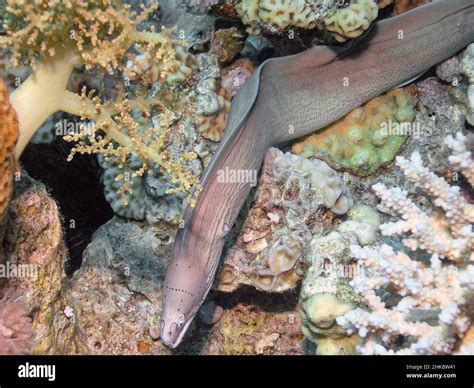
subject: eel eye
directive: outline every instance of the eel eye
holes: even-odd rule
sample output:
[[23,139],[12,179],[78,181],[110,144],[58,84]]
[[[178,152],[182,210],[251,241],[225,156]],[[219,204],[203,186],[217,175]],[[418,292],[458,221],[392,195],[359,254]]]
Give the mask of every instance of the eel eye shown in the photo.
[[178,327],[181,328],[184,324],[184,315],[180,315],[178,318]]

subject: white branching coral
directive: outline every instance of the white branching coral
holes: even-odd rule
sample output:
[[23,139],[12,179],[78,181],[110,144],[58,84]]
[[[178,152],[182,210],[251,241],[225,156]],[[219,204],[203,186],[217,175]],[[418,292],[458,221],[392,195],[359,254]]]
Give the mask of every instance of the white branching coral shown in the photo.
[[452,153],[449,157],[449,161],[455,170],[461,172],[467,179],[471,186],[474,186],[474,171],[473,167],[474,162],[473,157],[471,153],[466,145],[467,139],[460,131],[455,137],[448,136],[445,141],[446,145],[451,149]]
[[[418,153],[414,153],[409,160],[399,156],[396,160],[397,165],[401,168],[408,179],[417,184],[428,194],[433,198],[433,204],[443,212],[435,211],[433,215],[427,215],[409,199],[406,191],[396,187],[388,189],[382,184],[377,184],[372,187],[384,204],[395,211],[401,216],[402,220],[381,225],[382,234],[386,236],[397,235],[411,231],[411,237],[403,239],[403,244],[412,250],[423,249],[440,257],[454,260],[465,259],[470,255],[469,261],[474,261],[473,249],[474,245],[474,233],[471,225],[474,221],[474,206],[468,203],[461,194],[459,186],[451,186],[442,178],[436,175],[423,166],[421,157]],[[467,170],[474,174],[473,164]]]
[[[474,235],[471,224],[474,220],[474,208],[462,196],[459,187],[452,186],[423,166],[420,155],[415,152],[409,160],[398,156],[397,163],[409,180],[419,185],[433,200],[433,204],[438,210],[437,215],[427,215],[407,197],[408,193],[400,188],[387,189],[383,184],[376,184],[373,188],[381,198],[384,205],[394,210],[402,217],[401,221],[381,225],[381,232],[387,236],[410,233],[410,237],[403,240],[404,245],[413,251],[410,258],[405,252],[395,252],[392,247],[384,244],[377,249],[368,247],[352,246],[351,253],[365,270],[365,275],[353,279],[351,285],[360,298],[360,307],[350,311],[336,321],[351,334],[356,332],[366,340],[359,348],[361,354],[451,354],[457,343],[472,323],[472,313],[468,309],[474,297],[474,272],[473,257]],[[474,175],[474,163],[466,164],[457,158],[462,154],[466,161],[472,159],[464,144],[465,138],[459,134],[454,138],[447,138],[447,144],[453,151],[453,157],[449,158],[450,163],[467,177]],[[431,253],[429,261],[423,259],[421,250]]]
[[[367,341],[358,349],[364,354],[447,354],[452,352],[457,340],[469,327],[470,320],[465,311],[465,307],[474,290],[474,266],[470,265],[463,269],[459,269],[454,265],[442,265],[437,255],[433,255],[429,266],[414,260],[404,253],[395,251],[388,245],[384,245],[378,249],[355,246],[351,247],[351,253],[368,272],[369,276],[356,278],[350,284],[361,299],[365,307],[352,310],[337,319],[338,323],[347,329],[349,335],[356,331]],[[376,290],[389,289],[393,295],[399,295],[398,301],[384,300]]]

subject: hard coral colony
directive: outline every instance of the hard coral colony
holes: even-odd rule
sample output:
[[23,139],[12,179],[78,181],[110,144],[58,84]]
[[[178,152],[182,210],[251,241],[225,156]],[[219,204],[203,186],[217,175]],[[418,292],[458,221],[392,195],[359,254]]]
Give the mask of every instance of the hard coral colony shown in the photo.
[[[0,354],[171,354],[170,347],[180,354],[474,354],[472,338],[474,318],[473,148],[474,6],[471,0],[433,1],[318,0],[310,1],[260,0],[171,0],[139,2],[128,0],[2,0],[0,110]],[[66,210],[84,200],[102,201],[107,216],[87,238]],[[74,176],[85,174],[69,161],[78,159],[98,174],[91,196],[79,189],[70,199],[56,185],[67,185],[63,170]],[[45,153],[62,165],[40,174],[28,162]],[[73,259],[79,241],[86,247]]]

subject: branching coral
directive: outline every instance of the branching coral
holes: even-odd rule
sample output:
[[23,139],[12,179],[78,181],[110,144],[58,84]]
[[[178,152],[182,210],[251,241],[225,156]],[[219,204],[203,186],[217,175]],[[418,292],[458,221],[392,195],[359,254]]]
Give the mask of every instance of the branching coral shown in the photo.
[[[394,210],[401,216],[402,220],[381,225],[383,235],[400,235],[410,232],[410,237],[403,240],[404,244],[413,251],[412,258],[403,252],[395,252],[389,245],[383,245],[378,249],[356,246],[351,246],[352,254],[367,271],[367,277],[357,277],[350,283],[361,299],[364,308],[354,309],[338,319],[338,323],[348,329],[349,334],[356,331],[367,340],[360,350],[365,354],[444,354],[452,352],[458,340],[468,328],[473,318],[467,309],[474,296],[474,269],[473,262],[474,233],[471,226],[474,221],[474,207],[462,197],[459,187],[449,186],[445,180],[435,175],[422,165],[420,155],[415,153],[409,161],[399,156],[396,162],[410,181],[419,185],[430,196],[439,213],[432,216],[426,214],[407,198],[407,192],[397,188],[388,189],[380,183],[373,188],[381,198],[384,205]],[[460,152],[468,160],[472,160],[470,155],[461,144],[465,139],[459,134],[454,138],[448,138],[447,142],[456,153],[449,159],[454,168],[458,168],[469,177],[474,173],[472,163],[460,165],[458,159]],[[429,262],[414,259],[420,253],[420,249],[432,254]]]
[[[139,15],[127,5],[118,0],[81,1],[43,0],[32,3],[7,0],[4,19],[5,36],[0,41],[9,49],[12,66],[31,65],[35,72],[12,94],[12,104],[18,114],[20,125],[20,137],[16,152],[18,157],[34,133],[49,116],[57,111],[63,111],[95,122],[93,129],[66,137],[71,141],[79,141],[73,152],[90,153],[103,153],[118,160],[119,165],[125,164],[128,156],[137,156],[143,159],[143,165],[133,173],[139,177],[148,169],[148,163],[155,163],[172,175],[178,191],[187,192],[192,187],[197,187],[197,181],[184,164],[196,155],[188,154],[174,160],[165,152],[167,139],[167,128],[140,127],[130,112],[135,108],[141,109],[145,115],[149,114],[143,97],[122,95],[117,101],[105,103],[85,92],[79,95],[67,90],[68,81],[75,67],[85,65],[87,69],[101,69],[110,74],[124,73],[126,80],[139,79],[141,84],[147,85],[154,81],[180,81],[190,74],[189,68],[176,54],[178,42],[170,38],[170,31],[163,29],[161,33],[150,31],[139,31],[138,27],[157,6],[146,8]],[[160,105],[164,116],[169,117],[169,113]],[[125,184],[122,191],[126,192],[130,189]]]
[[32,349],[34,342],[33,330],[31,320],[26,314],[26,310],[22,303],[21,298],[10,293],[4,295],[0,300],[0,355],[22,355],[31,354]]
[[[378,250],[368,248],[352,247],[352,253],[366,269],[375,274],[367,278],[358,278],[351,282],[355,292],[360,296],[366,309],[358,308],[337,319],[338,323],[348,329],[349,334],[356,331],[367,340],[360,350],[363,354],[449,354],[454,348],[457,338],[463,334],[469,326],[470,318],[466,315],[464,310],[474,290],[474,265],[461,270],[452,265],[443,265],[436,255],[432,256],[430,265],[415,261],[402,252],[394,252],[390,246],[384,245]],[[381,298],[375,290],[391,288],[392,293],[396,293],[402,298],[392,306]]]
[[[403,240],[404,244],[412,250],[423,249],[442,258],[454,260],[474,261],[474,233],[471,225],[474,221],[474,206],[468,203],[466,199],[461,195],[459,186],[451,186],[442,178],[437,176],[422,165],[421,155],[414,153],[409,161],[402,157],[397,157],[397,164],[403,171],[406,177],[411,181],[421,186],[423,190],[433,198],[433,204],[442,211],[429,215],[425,213],[407,197],[407,192],[399,188],[388,189],[382,184],[377,184],[372,187],[386,206],[394,210],[401,216],[402,220],[381,225],[381,231],[385,236],[398,235],[409,232],[411,236]],[[472,175],[472,164],[470,168]]]

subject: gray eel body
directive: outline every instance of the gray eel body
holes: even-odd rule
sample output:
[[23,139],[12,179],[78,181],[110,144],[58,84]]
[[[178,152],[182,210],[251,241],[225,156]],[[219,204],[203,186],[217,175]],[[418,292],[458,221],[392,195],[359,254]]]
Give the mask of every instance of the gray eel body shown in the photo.
[[474,0],[440,0],[417,8],[399,16],[378,22],[354,55],[339,56],[329,48],[320,46],[292,56],[270,59],[263,63],[241,89],[233,100],[224,137],[216,154],[207,169],[201,182],[203,189],[194,208],[187,207],[184,217],[184,227],[178,231],[164,285],[163,310],[160,325],[161,339],[168,346],[174,348],[179,344],[212,285],[225,239],[250,191],[250,183],[220,183],[217,178],[218,171],[226,168],[237,170],[258,170],[269,147],[316,131],[339,119],[368,100],[415,78],[431,67],[455,54],[474,40]]

